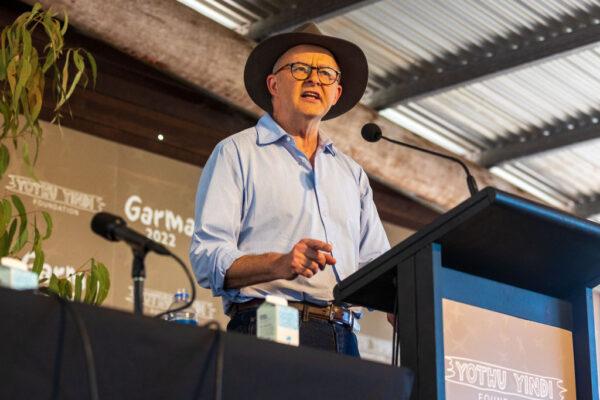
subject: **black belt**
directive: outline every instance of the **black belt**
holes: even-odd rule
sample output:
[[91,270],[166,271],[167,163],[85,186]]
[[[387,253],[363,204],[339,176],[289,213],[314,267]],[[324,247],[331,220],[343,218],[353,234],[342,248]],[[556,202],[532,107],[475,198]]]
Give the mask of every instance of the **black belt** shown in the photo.
[[[310,319],[319,319],[342,324],[353,328],[354,320],[354,315],[352,311],[347,308],[338,306],[331,304],[324,306],[318,306],[313,304],[302,302],[288,302],[288,306],[298,309],[301,317],[303,321],[307,321]],[[230,315],[233,317],[236,313],[251,309],[257,309],[264,301],[264,299],[254,299],[247,302],[241,303],[234,303],[231,307]]]

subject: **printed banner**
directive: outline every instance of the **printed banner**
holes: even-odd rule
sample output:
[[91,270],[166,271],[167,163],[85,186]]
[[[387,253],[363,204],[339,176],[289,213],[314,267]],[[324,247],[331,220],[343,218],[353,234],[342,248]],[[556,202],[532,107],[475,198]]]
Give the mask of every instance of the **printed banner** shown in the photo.
[[488,310],[444,299],[443,310],[446,399],[454,400],[575,400],[574,358],[571,332],[558,328],[514,317]]
[[[553,399],[564,400],[564,394],[566,390],[563,386],[563,379],[540,376],[476,360],[464,358],[446,356],[445,360],[446,366],[446,382],[460,385],[476,389],[481,392],[487,392],[491,394],[478,397],[493,399],[498,398],[506,399],[519,398],[534,400],[541,399]],[[500,394],[501,397],[492,395],[491,393]]]

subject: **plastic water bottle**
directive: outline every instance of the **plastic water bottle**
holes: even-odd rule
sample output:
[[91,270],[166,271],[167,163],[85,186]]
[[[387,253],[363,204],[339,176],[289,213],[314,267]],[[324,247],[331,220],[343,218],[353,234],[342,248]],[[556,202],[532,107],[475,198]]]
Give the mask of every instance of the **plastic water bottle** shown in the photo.
[[[196,315],[194,311],[190,306],[181,310],[174,312],[170,312],[163,317],[168,321],[176,322],[177,323],[187,325],[197,325]],[[173,301],[167,310],[173,310],[180,307],[186,303],[190,300],[190,295],[186,289],[178,289],[174,295]]]

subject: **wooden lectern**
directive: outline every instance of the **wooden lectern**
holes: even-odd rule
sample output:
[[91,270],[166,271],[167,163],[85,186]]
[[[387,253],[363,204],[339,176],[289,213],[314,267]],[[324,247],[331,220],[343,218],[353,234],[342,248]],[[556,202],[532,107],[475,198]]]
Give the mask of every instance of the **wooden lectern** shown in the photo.
[[492,188],[486,188],[433,222],[338,284],[334,291],[336,301],[354,304],[396,314],[401,365],[412,369],[416,375],[412,399],[446,399],[446,389],[442,306],[443,298],[572,332],[577,399],[598,399],[598,378],[592,289],[600,284],[600,225]]

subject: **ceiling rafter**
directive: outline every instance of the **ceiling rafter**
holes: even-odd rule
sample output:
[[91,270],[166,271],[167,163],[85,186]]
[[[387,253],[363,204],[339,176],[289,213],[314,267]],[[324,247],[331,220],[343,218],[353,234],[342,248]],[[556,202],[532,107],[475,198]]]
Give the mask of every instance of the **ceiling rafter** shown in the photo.
[[[166,2],[162,0],[132,0],[124,2],[119,0],[39,0],[46,7],[52,6],[57,12],[66,11],[73,26],[125,53],[134,57],[193,87],[253,116],[259,116],[261,112],[248,96],[243,83],[243,66],[255,43],[177,2]],[[393,138],[440,151],[445,151],[380,116],[375,110],[359,104],[349,112],[324,124],[324,129],[340,150],[349,155],[364,168],[365,172],[392,188],[436,209],[446,210],[463,201],[468,194],[462,169],[433,157],[425,157],[412,150],[382,143],[366,146],[360,135],[360,131],[365,122],[374,122],[380,125],[383,131]],[[528,195],[485,169],[469,163],[471,170],[481,187],[492,186],[527,197]],[[115,24],[105,15],[117,15],[127,24]],[[38,0],[24,0],[31,4]],[[154,15],[162,16],[158,21]]]
[[594,6],[586,13],[580,13],[574,16],[566,15],[559,20],[550,20],[531,29],[525,29],[518,35],[512,35],[507,37],[497,36],[494,40],[488,41],[459,54],[449,54],[431,63],[424,63],[410,71],[398,71],[399,75],[409,74],[410,78],[373,94],[369,103],[371,107],[379,110],[447,90],[457,86],[489,78],[498,74],[542,62],[571,51],[583,49],[600,42],[600,6]]
[[576,119],[555,122],[540,129],[536,128],[528,131],[521,131],[506,140],[497,142],[494,147],[481,153],[477,158],[477,163],[488,168],[502,163],[508,161],[562,147],[579,143],[585,141],[600,138],[600,109],[596,112],[578,116]]
[[600,214],[600,193],[598,193],[593,195],[587,196],[579,201],[576,205],[574,210],[574,214],[588,218],[592,216]]
[[286,8],[280,12],[270,16],[251,25],[246,36],[259,41],[273,34],[290,30],[305,23],[310,21],[317,22],[343,14],[364,6],[374,3],[379,0],[297,0],[287,3]]

